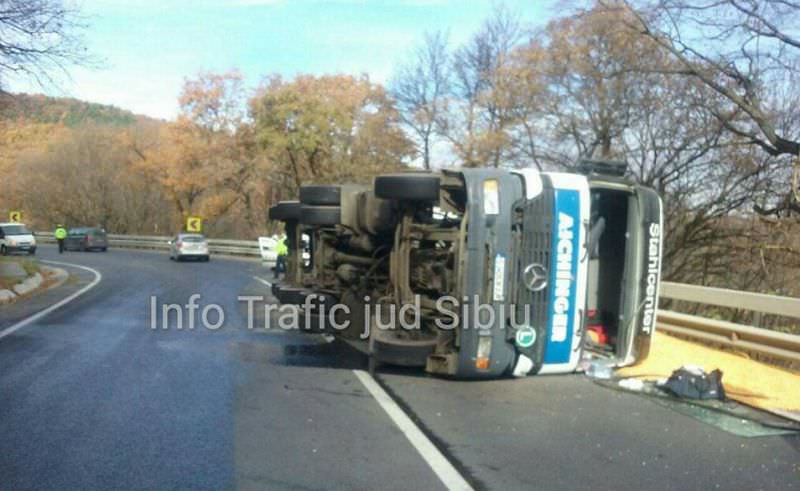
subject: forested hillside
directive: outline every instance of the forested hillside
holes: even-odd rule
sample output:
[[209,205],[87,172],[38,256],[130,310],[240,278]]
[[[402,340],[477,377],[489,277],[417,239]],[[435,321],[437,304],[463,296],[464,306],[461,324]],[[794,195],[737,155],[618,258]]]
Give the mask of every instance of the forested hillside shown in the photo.
[[112,106],[83,101],[72,98],[63,98],[49,97],[38,94],[2,94],[0,98],[0,119],[11,120],[24,123],[61,124],[68,127],[74,127],[90,124],[118,126],[126,126],[134,124],[138,117],[131,112]]
[[46,230],[59,223],[103,226],[113,233],[169,234],[178,231],[187,215],[201,215],[206,221],[206,231],[213,236],[252,238],[278,226],[266,221],[266,211],[273,202],[294,197],[300,184],[313,181],[366,181],[379,172],[397,170],[412,158],[414,147],[399,124],[399,115],[385,89],[366,77],[301,75],[289,81],[273,75],[257,90],[244,88],[240,72],[204,73],[186,80],[178,100],[179,113],[175,121],[157,121],[108,106],[40,96],[17,96],[4,108],[0,128],[0,210],[21,209],[32,227]]

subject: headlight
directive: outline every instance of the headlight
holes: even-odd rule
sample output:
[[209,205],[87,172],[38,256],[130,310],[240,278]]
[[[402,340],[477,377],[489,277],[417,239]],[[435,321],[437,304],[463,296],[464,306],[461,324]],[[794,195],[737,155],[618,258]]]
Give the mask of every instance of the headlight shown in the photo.
[[17,245],[15,239],[8,238],[8,245],[13,246]]
[[483,184],[484,202],[484,215],[495,215],[499,214],[500,203],[499,192],[499,185],[497,180],[493,179],[485,180]]

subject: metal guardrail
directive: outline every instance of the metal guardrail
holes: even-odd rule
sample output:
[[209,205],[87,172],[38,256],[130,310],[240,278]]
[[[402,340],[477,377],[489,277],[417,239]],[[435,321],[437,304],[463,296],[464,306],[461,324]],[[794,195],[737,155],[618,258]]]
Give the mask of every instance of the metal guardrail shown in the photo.
[[[700,340],[800,364],[800,336],[777,332],[771,330],[671,311],[658,309],[658,328],[664,331]],[[660,298],[752,311],[759,313],[800,319],[800,299],[717,288],[666,282],[661,282]],[[109,244],[114,247],[159,250],[168,251],[171,236],[143,236],[108,234]],[[208,239],[210,253],[215,254],[260,257],[258,241],[219,239]],[[45,242],[54,242],[53,232],[36,232],[36,237]]]
[[[168,251],[170,246],[168,242],[174,237],[168,236],[143,236],[112,234],[108,234],[109,246],[114,247]],[[259,245],[256,240],[251,241],[241,240],[219,239],[208,239],[209,249],[209,253],[214,254],[256,257],[261,257]],[[36,239],[46,243],[54,243],[55,240],[52,232],[35,232]]]
[[[658,309],[658,329],[707,342],[800,364],[800,336],[765,329],[666,310]],[[779,316],[800,319],[800,299],[717,288],[666,282],[661,282],[661,298],[738,309]]]
[[747,292],[718,288],[666,282],[662,282],[660,290],[661,296],[666,298],[730,308],[746,310],[800,319],[800,299],[794,298]]

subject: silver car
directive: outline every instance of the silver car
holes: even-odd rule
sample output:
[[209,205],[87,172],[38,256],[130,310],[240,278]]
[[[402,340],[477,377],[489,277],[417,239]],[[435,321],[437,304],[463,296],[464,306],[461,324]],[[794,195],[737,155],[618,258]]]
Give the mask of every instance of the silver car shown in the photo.
[[200,234],[178,234],[173,240],[169,241],[170,249],[170,259],[180,261],[186,258],[191,258],[206,262],[209,261],[209,252],[208,243],[205,237]]

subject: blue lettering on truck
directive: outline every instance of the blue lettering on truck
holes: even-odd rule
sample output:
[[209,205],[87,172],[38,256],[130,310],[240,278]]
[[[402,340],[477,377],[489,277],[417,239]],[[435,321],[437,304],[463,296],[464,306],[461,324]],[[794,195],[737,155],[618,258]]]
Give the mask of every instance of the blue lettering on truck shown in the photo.
[[550,308],[548,329],[544,355],[544,364],[560,364],[569,362],[572,348],[572,339],[575,328],[575,306],[579,245],[580,207],[580,193],[576,190],[555,190],[555,215],[553,223],[553,251],[550,269]]

